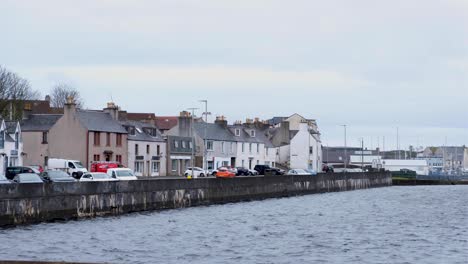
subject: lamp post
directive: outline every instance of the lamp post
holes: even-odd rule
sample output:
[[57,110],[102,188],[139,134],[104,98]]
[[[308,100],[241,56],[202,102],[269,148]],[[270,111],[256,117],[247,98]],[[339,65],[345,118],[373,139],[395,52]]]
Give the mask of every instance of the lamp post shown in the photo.
[[208,100],[204,99],[206,100],[199,100],[199,102],[201,102],[205,104],[205,112],[202,114],[205,116],[204,133],[204,149],[203,147],[204,155],[204,160],[203,164],[204,168],[203,169],[207,171],[208,170],[207,159],[206,141],[207,135],[207,131],[208,117],[211,113],[208,112]]
[[191,140],[192,144],[191,153],[191,175],[193,179],[194,177],[194,150],[195,146],[194,137],[194,111],[199,109],[197,108],[188,108],[189,111],[190,109],[192,113],[191,120]]
[[344,127],[344,157],[345,155],[344,160],[344,168],[346,172],[347,166],[347,126],[345,123],[344,125],[340,125]]

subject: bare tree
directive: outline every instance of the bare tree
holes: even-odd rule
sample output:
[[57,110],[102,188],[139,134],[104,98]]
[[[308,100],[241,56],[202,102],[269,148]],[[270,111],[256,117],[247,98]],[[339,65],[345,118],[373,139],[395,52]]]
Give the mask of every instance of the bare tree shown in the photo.
[[15,73],[8,70],[0,65],[0,115],[5,118],[16,120],[21,119],[23,114],[24,102],[26,100],[33,100],[38,99],[40,95],[39,92],[32,89],[29,83],[26,79],[22,78]]
[[69,97],[73,97],[74,101],[78,108],[83,108],[84,103],[83,100],[80,95],[79,91],[72,86],[68,84],[64,83],[57,83],[53,88],[51,95],[51,105],[52,107],[61,108],[66,104],[68,96]]

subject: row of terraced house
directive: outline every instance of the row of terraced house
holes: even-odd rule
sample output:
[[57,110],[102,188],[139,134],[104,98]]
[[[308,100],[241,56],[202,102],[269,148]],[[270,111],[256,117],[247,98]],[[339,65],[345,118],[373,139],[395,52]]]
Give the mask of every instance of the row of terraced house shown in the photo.
[[163,176],[182,175],[192,164],[209,170],[223,166],[253,168],[257,164],[285,168],[298,168],[320,170],[322,162],[322,152],[320,134],[315,120],[305,118],[298,114],[294,114],[288,117],[275,117],[269,120],[248,119],[244,122],[238,121],[229,124],[224,116],[218,116],[212,124],[185,111],[176,116],[157,116],[153,113],[131,113],[123,110],[113,103],[108,103],[106,108],[98,110],[90,110],[78,109],[71,98],[62,109],[52,108],[47,100],[26,101],[24,105],[23,121],[15,122],[3,122],[1,128],[0,146],[4,148],[0,165],[4,167],[14,165],[40,165],[46,167],[49,158],[60,158],[80,161],[89,168],[94,161],[114,161],[132,169],[139,176]]

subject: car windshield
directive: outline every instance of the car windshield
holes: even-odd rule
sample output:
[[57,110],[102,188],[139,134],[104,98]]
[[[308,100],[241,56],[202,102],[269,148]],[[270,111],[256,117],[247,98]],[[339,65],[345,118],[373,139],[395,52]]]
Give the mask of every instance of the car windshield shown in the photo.
[[306,174],[307,172],[305,170],[301,169],[296,169],[296,171],[295,169],[296,173]]
[[47,173],[49,177],[49,178],[54,179],[59,179],[70,178],[70,176],[66,173],[62,171],[48,171]]
[[42,182],[38,175],[34,174],[19,174],[18,176],[20,180],[20,182]]
[[79,162],[74,162],[74,166],[75,164],[76,168],[81,168],[79,169],[83,168],[84,168],[84,167],[81,162],[77,161]]
[[116,171],[117,176],[120,177],[130,177],[134,176],[132,172],[129,170],[120,170]]
[[111,177],[106,174],[102,173],[97,173],[92,175],[94,179],[107,179]]

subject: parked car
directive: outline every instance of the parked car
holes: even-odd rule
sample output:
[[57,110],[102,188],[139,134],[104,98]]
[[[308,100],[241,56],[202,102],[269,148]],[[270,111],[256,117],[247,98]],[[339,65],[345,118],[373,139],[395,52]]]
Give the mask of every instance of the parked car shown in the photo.
[[34,173],[21,173],[14,176],[13,181],[15,183],[43,183],[43,181],[39,175]]
[[238,167],[236,168],[237,170],[236,176],[246,176],[251,175],[249,169],[242,167]]
[[10,180],[14,180],[13,179],[17,174],[26,173],[32,173],[39,174],[40,172],[34,168],[26,166],[15,166],[13,167],[7,167],[5,177]]
[[108,169],[121,167],[120,163],[116,162],[109,162],[103,161],[100,161],[96,162],[92,162],[90,169],[90,172],[98,172],[107,173]]
[[118,181],[118,179],[112,178],[109,174],[101,172],[92,172],[90,173],[86,173],[81,177],[79,181],[81,182],[100,181]]
[[184,177],[192,176],[192,178],[205,177],[207,176],[207,172],[201,168],[197,167],[193,167],[193,177],[192,174],[192,168],[190,167],[188,167],[184,174],[186,176]]
[[254,176],[259,175],[259,172],[255,170],[249,169],[249,175]]
[[65,172],[60,170],[47,170],[40,174],[40,176],[44,181],[45,182],[76,182],[77,180]]
[[291,175],[310,175],[312,174],[303,169],[292,169],[288,171],[288,174]]
[[113,169],[108,169],[107,174],[111,176],[113,178],[119,180],[136,180],[138,179],[133,172],[133,171],[127,168],[111,168]]
[[7,184],[11,183],[4,175],[0,175],[0,184]]
[[312,169],[306,169],[305,171],[309,173],[311,175],[317,175],[317,171],[316,171]]
[[259,173],[259,175],[265,175],[265,171],[271,171],[276,175],[281,175],[285,174],[285,171],[278,168],[272,167],[271,167],[268,165],[256,165],[253,169]]
[[231,178],[235,177],[235,173],[232,172],[225,167],[221,167],[220,169],[219,167],[215,176],[218,178]]
[[76,160],[59,159],[55,158],[50,158],[48,161],[48,169],[51,170],[61,170],[65,171],[74,178],[79,179],[82,175],[83,173],[88,172],[87,170],[80,161]]
[[41,165],[29,165],[28,167],[35,169],[41,173],[45,170],[44,169]]

